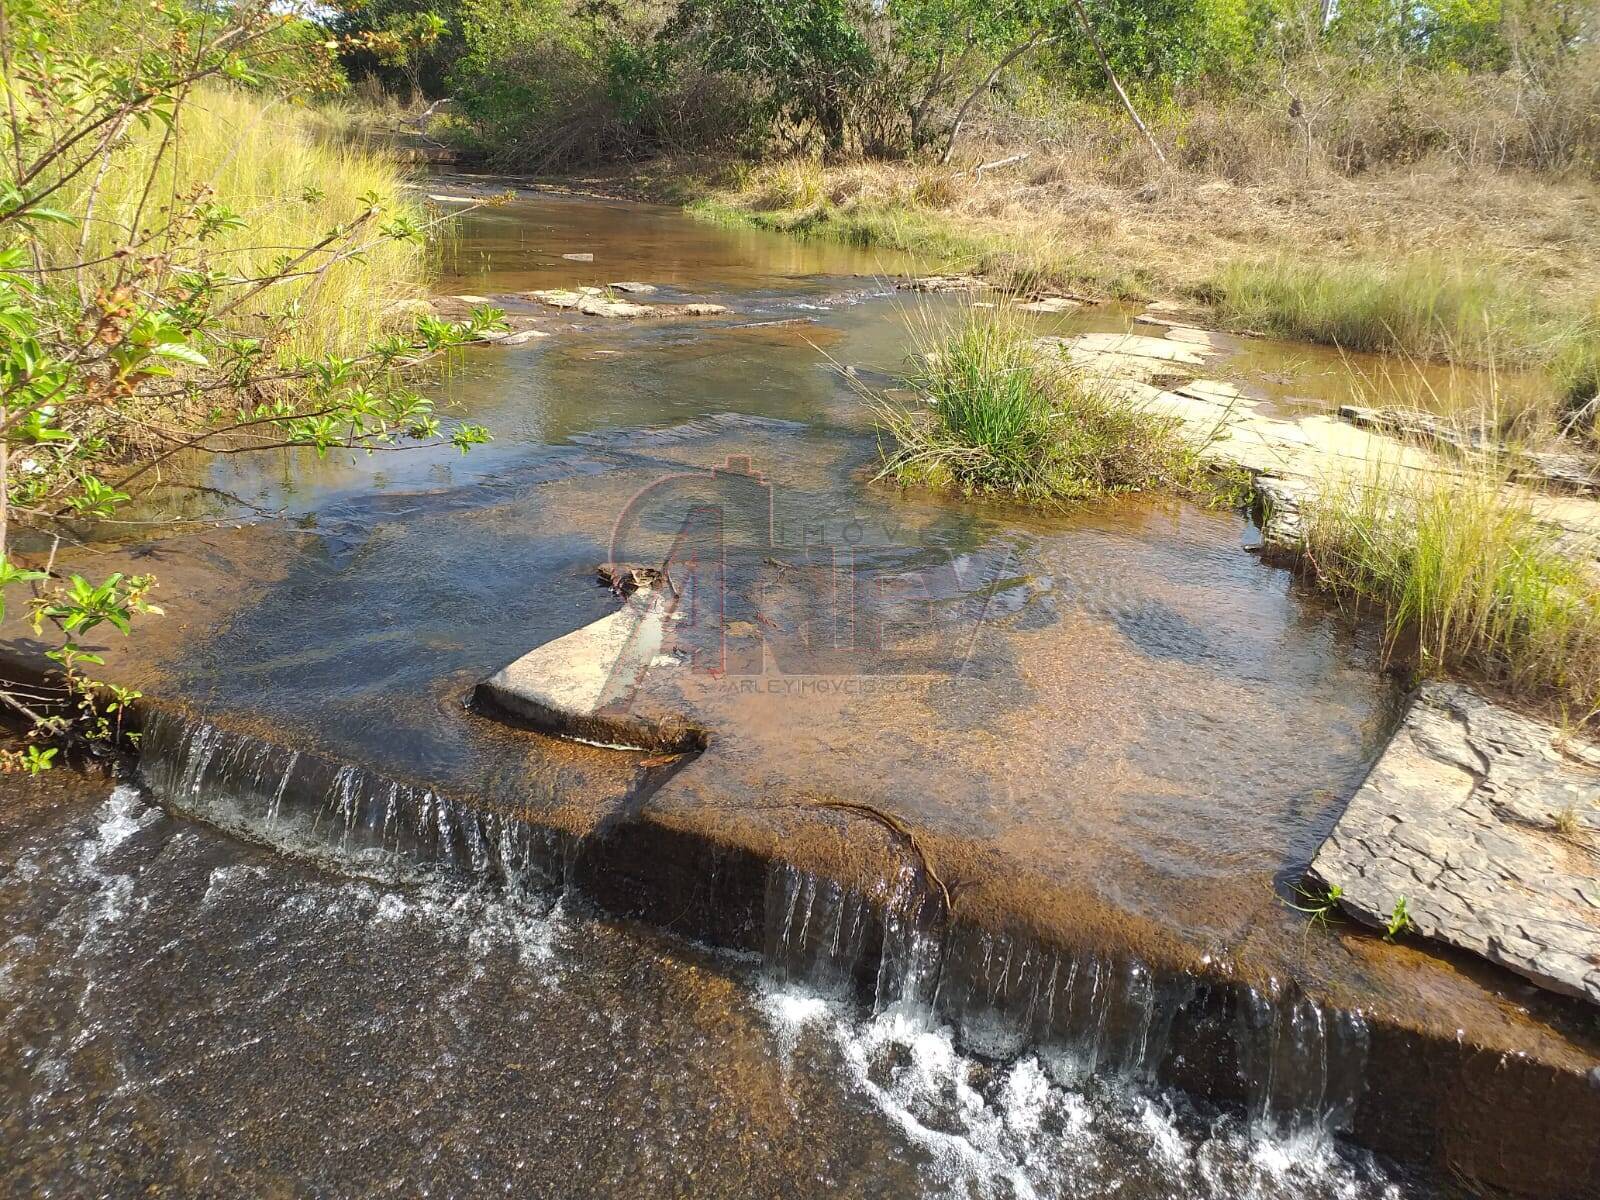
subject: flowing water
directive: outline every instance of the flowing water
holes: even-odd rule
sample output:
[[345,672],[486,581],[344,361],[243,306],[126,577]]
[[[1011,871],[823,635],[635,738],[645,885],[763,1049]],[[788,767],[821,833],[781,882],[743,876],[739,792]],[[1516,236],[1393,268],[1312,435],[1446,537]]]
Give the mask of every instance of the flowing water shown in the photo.
[[[473,350],[434,390],[497,437],[475,453],[229,459],[208,480],[217,491],[163,498],[208,525],[125,552],[170,587],[169,619],[140,632],[140,684],[216,719],[160,715],[145,732],[139,787],[54,789],[7,779],[0,817],[1,1178],[10,1194],[714,1196],[1367,1197],[1434,1194],[1339,1139],[1362,1087],[1369,1038],[1359,1013],[1324,1009],[1286,981],[1223,1003],[1187,976],[1159,972],[1138,953],[1048,952],[1009,936],[933,929],[919,879],[896,866],[859,892],[778,862],[766,878],[759,954],[717,952],[593,913],[572,886],[586,836],[646,802],[689,823],[803,789],[885,788],[909,817],[1027,865],[1041,887],[1209,945],[1295,961],[1303,928],[1272,896],[1273,881],[1298,874],[1383,741],[1395,709],[1373,639],[1241,550],[1254,531],[1240,515],[1147,501],[1045,515],[896,495],[869,482],[877,445],[855,383],[887,380],[904,359],[907,325],[947,305],[899,299],[880,275],[912,266],[854,250],[702,227],[669,211],[545,196],[473,214],[443,251],[444,291],[496,295],[545,286],[638,279],[735,309],[709,322],[578,323],[527,347]],[[635,753],[558,742],[484,719],[461,704],[474,681],[535,646],[613,610],[591,577],[619,515],[654,481],[733,458],[753,458],[777,488],[774,555],[843,545],[890,581],[921,571],[930,612],[983,611],[982,637],[967,642],[960,687],[874,703],[739,692],[706,704],[746,725],[664,780]],[[1255,387],[1284,409],[1337,401],[1344,363],[1255,347],[1245,361]],[[1239,1102],[1213,1110],[1169,1084],[1206,1065],[1232,1079]],[[1125,312],[1040,318],[1041,332],[1127,327]]]
[[[10,784],[0,813],[0,1059],[8,1102],[0,1119],[0,1182],[13,1195],[186,1195],[887,1196],[1376,1197],[1426,1194],[1337,1143],[1209,1109],[1142,1081],[1137,1051],[1087,1075],[1082,1044],[1043,1044],[1006,1059],[976,1058],[904,979],[874,1007],[846,1000],[781,945],[794,920],[832,920],[801,880],[773,881],[797,900],[776,916],[779,942],[766,962],[709,951],[589,914],[555,887],[429,866],[421,854],[362,855],[330,823],[315,831],[309,814],[208,791],[174,817],[126,784],[89,799]],[[1096,972],[1096,992],[1120,986]]]

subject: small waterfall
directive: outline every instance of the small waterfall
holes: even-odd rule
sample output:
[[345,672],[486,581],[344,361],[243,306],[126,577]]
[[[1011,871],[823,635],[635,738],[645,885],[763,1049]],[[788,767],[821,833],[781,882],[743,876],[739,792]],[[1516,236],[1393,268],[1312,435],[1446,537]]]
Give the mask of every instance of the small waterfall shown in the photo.
[[834,994],[851,991],[870,996],[875,1013],[917,1011],[953,1024],[966,1048],[988,1059],[1011,1057],[1029,1046],[1050,1046],[1073,1075],[1111,1074],[1151,1080],[1165,1055],[1173,1019],[1194,990],[1187,980],[1163,981],[1138,960],[1046,952],[1009,936],[961,927],[942,933],[912,871],[903,872],[880,896],[861,895],[783,863],[769,871],[766,904],[766,965],[779,983],[795,983]]
[[1253,1128],[1271,1136],[1323,1141],[1348,1127],[1363,1090],[1369,1042],[1368,1024],[1358,1011],[1326,1009],[1293,989],[1274,994],[1248,987],[1239,1001],[1236,1017],[1239,1066],[1248,1091],[1248,1108]]
[[[766,900],[766,967],[779,984],[795,984],[832,994],[870,997],[875,1015],[893,1012],[951,1025],[964,1049],[988,1060],[1008,1059],[1033,1048],[1063,1082],[1078,1084],[1093,1076],[1115,1077],[1146,1085],[1155,1083],[1168,1055],[1174,1024],[1202,991],[1190,975],[1159,973],[1135,957],[1048,950],[1022,939],[957,925],[943,932],[914,872],[907,870],[879,895],[862,895],[788,865],[776,864],[769,870]],[[1363,1089],[1368,1039],[1366,1023],[1359,1013],[1325,1009],[1296,991],[1264,992],[1242,985],[1224,988],[1219,1065],[1238,1062],[1251,1128],[1268,1137],[1323,1141],[1348,1126]],[[1199,1020],[1207,1004],[1197,1003],[1188,1020]]]
[[[766,879],[764,959],[776,982],[870,1002],[874,1014],[925,1026],[948,1025],[966,1050],[989,1061],[1017,1058],[1030,1048],[1063,1084],[1111,1075],[1142,1085],[1158,1082],[1178,1020],[1188,1029],[1208,1009],[1207,1027],[1224,1038],[1216,1052],[1218,1065],[1237,1063],[1251,1128],[1268,1137],[1320,1143],[1348,1127],[1364,1087],[1369,1031],[1360,1013],[1324,1008],[1292,988],[1261,991],[1241,985],[1212,986],[1205,1004],[1192,976],[1158,972],[1134,956],[1045,949],[1025,938],[945,923],[919,872],[909,867],[865,893],[789,865],[774,863]],[[388,877],[418,866],[439,866],[511,890],[544,893],[567,884],[574,846],[554,832],[513,816],[472,808],[436,791],[183,716],[156,712],[145,721],[139,771],[159,799],[241,836],[310,855],[336,853],[339,867]]]
[[502,813],[469,808],[432,789],[393,780],[353,765],[338,763],[205,722],[165,712],[153,712],[145,720],[140,746],[140,775],[160,800],[247,838],[313,854],[333,849],[347,866],[387,875],[408,867],[436,865],[502,886],[537,891],[564,883],[566,855],[555,832]]
[[798,983],[826,993],[841,994],[852,992],[865,981],[870,958],[879,956],[881,947],[895,939],[886,935],[886,927],[909,919],[903,909],[912,882],[904,876],[887,885],[882,896],[870,897],[786,864],[775,863],[768,873],[765,907],[765,963],[780,983]]

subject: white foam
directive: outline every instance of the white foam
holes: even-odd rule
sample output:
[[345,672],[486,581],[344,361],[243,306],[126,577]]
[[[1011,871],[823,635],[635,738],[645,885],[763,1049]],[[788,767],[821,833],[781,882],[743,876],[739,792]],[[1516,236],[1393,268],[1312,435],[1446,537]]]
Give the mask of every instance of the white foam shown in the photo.
[[799,987],[767,983],[760,1001],[783,1055],[792,1057],[802,1036],[823,1036],[836,1055],[842,1085],[862,1096],[927,1156],[923,1168],[928,1193],[1004,1198],[1132,1194],[1216,1200],[1351,1200],[1399,1195],[1364,1155],[1343,1156],[1311,1140],[1273,1141],[1251,1136],[1239,1118],[1218,1115],[1207,1124],[1185,1098],[1109,1079],[1064,1084],[1057,1053],[1025,1054],[1007,1065],[986,1065],[961,1051],[952,1030],[923,1012],[900,1005],[868,1018],[845,1001],[827,999]]

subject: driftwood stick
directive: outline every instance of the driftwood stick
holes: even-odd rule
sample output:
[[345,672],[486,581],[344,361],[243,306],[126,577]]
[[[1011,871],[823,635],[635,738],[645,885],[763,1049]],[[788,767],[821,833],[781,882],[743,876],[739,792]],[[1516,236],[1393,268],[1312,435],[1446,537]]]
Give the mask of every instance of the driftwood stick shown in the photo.
[[1008,157],[981,164],[973,169],[972,174],[974,178],[980,177],[985,171],[1001,169],[1027,159],[1031,156],[1031,152],[1025,151]]

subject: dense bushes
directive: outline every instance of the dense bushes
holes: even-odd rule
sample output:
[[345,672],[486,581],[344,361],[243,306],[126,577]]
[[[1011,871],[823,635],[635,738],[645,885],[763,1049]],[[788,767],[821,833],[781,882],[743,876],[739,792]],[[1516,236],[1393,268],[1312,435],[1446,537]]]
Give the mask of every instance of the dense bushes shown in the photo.
[[557,0],[466,0],[461,12],[465,51],[452,67],[449,84],[470,123],[469,138],[494,164],[530,170],[557,169],[587,162],[629,159],[651,154],[742,150],[757,122],[753,99],[706,67],[691,47],[660,37],[647,23],[636,25],[621,19],[581,19],[570,5]]
[[[947,152],[952,141],[978,123],[1003,125],[1008,114],[1048,112],[1117,99],[1109,69],[1153,122],[1174,126],[1173,114],[1219,118],[1224,126],[1349,172],[1443,156],[1471,165],[1593,170],[1600,161],[1600,75],[1593,0],[1346,0],[1335,7],[1318,0],[676,0],[595,3],[589,0],[419,0],[364,0],[336,17],[337,29],[360,32],[347,61],[352,72],[377,72],[399,90],[420,86],[458,98],[471,144],[502,166],[532,168],[695,151],[885,157]],[[1190,146],[1213,155],[1231,139],[1201,137]]]

